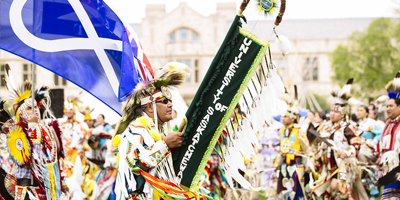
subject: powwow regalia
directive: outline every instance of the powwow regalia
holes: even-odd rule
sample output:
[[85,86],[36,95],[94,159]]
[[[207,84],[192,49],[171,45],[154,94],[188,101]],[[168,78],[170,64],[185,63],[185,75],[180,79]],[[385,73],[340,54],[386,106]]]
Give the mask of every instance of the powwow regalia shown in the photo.
[[[115,199],[115,195],[113,190],[116,177],[117,173],[116,162],[116,156],[112,150],[113,148],[111,139],[112,137],[111,135],[99,128],[92,129],[91,135],[88,140],[88,144],[90,148],[88,152],[86,152],[86,158],[87,162],[91,161],[91,169],[97,169],[97,171],[93,170],[90,172],[94,174],[94,185],[93,192],[91,195],[91,199],[100,200],[111,200]],[[98,167],[93,167],[94,164]]]
[[[315,181],[310,181],[310,189],[316,196],[329,197],[334,197],[344,199],[367,199],[368,197],[366,192],[361,182],[361,177],[362,171],[358,164],[357,157],[361,144],[360,138],[355,134],[355,130],[350,124],[347,118],[348,109],[346,106],[349,99],[351,86],[353,79],[349,79],[345,86],[341,90],[333,91],[332,95],[334,99],[334,103],[331,108],[330,120],[323,125],[324,126],[319,136],[325,140],[319,143],[319,152],[317,156],[316,166],[317,166],[316,170],[318,173],[314,175]],[[332,181],[337,182],[333,187],[338,188],[336,189],[332,188]]]
[[[75,96],[70,96],[64,103],[64,113],[66,116],[66,121],[61,123],[61,128],[63,132],[62,139],[64,144],[65,152],[65,158],[63,164],[64,173],[66,173],[66,182],[70,190],[70,195],[73,199],[77,200],[85,198],[92,190],[94,185],[94,181],[84,181],[84,179],[87,179],[87,176],[84,177],[84,171],[85,165],[84,154],[86,150],[85,144],[87,136],[89,129],[86,123],[80,122],[75,119],[75,114],[79,112],[79,108],[78,103],[80,102],[79,97]],[[89,190],[88,184],[89,182],[93,183]]]
[[[167,122],[158,123],[159,116],[156,103],[160,103],[159,100],[163,98],[168,103],[172,97],[168,87],[177,86],[181,84],[186,80],[188,68],[184,65],[179,63],[169,63],[163,68],[161,74],[148,83],[139,85],[123,104],[123,116],[119,122],[116,129],[116,135],[113,140],[114,146],[118,146],[119,153],[118,158],[118,173],[115,187],[115,191],[117,199],[156,199],[160,197],[171,199],[179,199],[198,198],[199,196],[192,192],[187,192],[181,189],[178,185],[174,184],[175,180],[175,173],[172,166],[172,160],[169,149],[163,138],[168,134],[168,129]],[[151,104],[153,106],[154,112],[154,119],[149,117],[143,110]]]
[[[7,147],[11,158],[15,164],[15,170],[14,174],[16,181],[15,191],[11,192],[15,199],[28,199],[53,200],[60,199],[61,195],[61,191],[67,189],[64,178],[61,172],[61,167],[60,158],[64,156],[61,138],[61,132],[57,121],[53,121],[48,125],[39,122],[40,118],[39,108],[44,110],[44,118],[54,118],[49,109],[50,105],[49,89],[45,86],[38,89],[32,95],[32,83],[27,81],[17,88],[13,82],[12,76],[8,65],[7,69],[9,76],[9,81],[7,87],[12,95],[10,100],[1,102],[3,110],[8,112],[2,112],[2,129],[7,135]],[[31,99],[34,94],[34,100]]]
[[[387,121],[381,138],[380,145],[380,164],[382,165],[384,177],[379,178],[379,185],[385,185],[382,194],[382,199],[400,199],[400,192],[399,187],[400,183],[399,178],[399,170],[400,142],[400,115],[390,117]],[[386,85],[386,89],[390,98],[396,101],[400,98],[400,72],[398,72],[395,78]],[[398,106],[397,101],[395,106]]]
[[282,116],[281,121],[285,126],[280,131],[280,154],[276,161],[276,167],[280,168],[280,174],[278,184],[278,191],[280,198],[284,199],[293,200],[303,199],[306,198],[305,184],[305,178],[308,174],[306,171],[308,161],[312,154],[306,133],[301,130],[298,124],[300,118],[298,108],[294,106],[294,102],[290,100],[288,102],[289,108],[284,116]]
[[[366,118],[360,119],[357,123],[357,129],[356,133],[359,137],[360,136],[366,140],[365,142],[371,147],[375,149],[376,149],[376,146],[379,142],[381,134],[383,130],[382,127],[380,127],[377,121],[368,117],[364,117]],[[365,108],[360,108],[363,109]]]
[[[86,122],[88,126],[89,129],[92,128],[93,124],[93,120],[91,116],[92,111],[93,113],[94,108],[93,108],[88,105],[84,106],[81,106],[79,110],[80,113],[84,115],[84,122]],[[91,121],[91,125],[90,128],[88,122]]]

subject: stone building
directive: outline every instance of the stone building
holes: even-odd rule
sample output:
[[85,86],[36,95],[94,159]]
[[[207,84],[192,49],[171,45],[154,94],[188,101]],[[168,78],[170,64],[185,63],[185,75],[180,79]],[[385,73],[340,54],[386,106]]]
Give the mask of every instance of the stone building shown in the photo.
[[[192,73],[186,84],[179,89],[185,101],[189,104],[223,40],[239,6],[234,3],[217,3],[216,13],[208,16],[203,16],[191,8],[185,3],[181,3],[176,9],[167,13],[164,4],[146,5],[146,15],[141,24],[130,24],[137,33],[146,54],[155,69],[163,66],[168,62],[174,61],[183,62],[191,68]],[[341,43],[345,42],[347,37],[354,31],[365,29],[373,19],[362,18],[364,19],[329,19],[283,20],[280,26],[276,28],[277,34],[287,36],[292,42],[292,50],[290,54],[283,56],[274,45],[275,37],[273,33],[273,20],[250,21],[242,26],[248,30],[271,43],[272,56],[287,87],[297,84],[301,93],[305,94],[309,92],[328,95],[332,88],[329,54]],[[12,67],[18,83],[26,79],[31,79],[31,66],[30,62],[4,51],[0,51],[0,80],[5,77],[4,63],[9,63]],[[37,80],[39,84],[45,84],[55,88],[63,88],[66,96],[77,94],[81,91],[77,86],[38,66],[35,74],[40,74]],[[5,93],[5,84],[0,82],[0,93]]]

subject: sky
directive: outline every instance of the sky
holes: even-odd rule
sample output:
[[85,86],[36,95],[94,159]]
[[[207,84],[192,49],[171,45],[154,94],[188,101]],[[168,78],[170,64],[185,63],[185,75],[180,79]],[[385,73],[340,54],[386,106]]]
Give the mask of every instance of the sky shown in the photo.
[[[340,18],[391,17],[398,16],[394,8],[398,8],[400,4],[400,0],[316,0],[287,0],[286,7],[286,11],[284,15],[284,19],[307,19],[330,18]],[[242,0],[175,0],[148,0],[144,1],[132,0],[105,0],[120,17],[131,23],[140,23],[145,16],[145,4],[166,4],[166,11],[169,12],[176,8],[180,2],[186,2],[188,6],[192,8],[204,16],[208,16],[216,12],[216,2],[236,2],[238,8]],[[255,9],[256,0],[251,0],[244,14],[249,20],[262,20],[267,18],[262,14],[258,13]]]
[[[283,23],[285,19],[308,19],[331,18],[365,18],[388,17],[396,17],[400,16],[396,11],[400,4],[400,0],[313,0],[287,0],[286,7],[286,11],[283,18]],[[179,0],[146,0],[142,1],[134,0],[105,0],[108,4],[119,16],[123,20],[130,23],[140,23],[145,16],[145,4],[165,4],[167,13],[178,7],[179,3],[184,2],[190,7],[205,17],[216,13],[216,2],[236,2],[238,8],[242,0],[196,0],[187,1]],[[107,122],[113,124],[117,122],[119,118],[117,114],[99,101],[87,93],[83,98],[84,102],[88,102],[96,108],[92,114],[94,118],[100,113],[105,114]],[[244,14],[248,20],[261,20],[268,19],[262,14],[258,13],[255,9],[256,0],[252,0],[245,11]],[[83,119],[83,115],[78,114],[78,119]],[[276,17],[269,17],[270,20]]]

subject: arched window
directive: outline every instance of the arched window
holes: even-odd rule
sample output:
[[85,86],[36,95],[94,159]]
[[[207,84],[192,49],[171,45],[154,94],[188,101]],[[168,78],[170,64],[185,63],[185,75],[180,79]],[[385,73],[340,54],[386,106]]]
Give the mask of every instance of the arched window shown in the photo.
[[169,37],[169,41],[170,43],[181,42],[198,42],[199,40],[199,34],[193,30],[188,28],[180,28],[178,29],[177,29],[171,33],[170,33]]

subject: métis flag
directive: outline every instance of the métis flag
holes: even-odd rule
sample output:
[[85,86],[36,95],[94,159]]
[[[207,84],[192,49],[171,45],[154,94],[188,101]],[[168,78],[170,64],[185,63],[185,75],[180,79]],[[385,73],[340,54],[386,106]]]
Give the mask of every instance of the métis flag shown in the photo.
[[[143,58],[143,51],[137,50],[139,41],[132,41],[132,29],[129,36],[126,27],[112,10],[101,0],[0,0],[0,48],[11,53],[21,57],[45,68],[74,83],[94,96],[118,113],[121,111],[121,103],[131,92],[138,82],[146,80],[151,77],[151,73],[145,73],[147,69],[143,60],[138,60],[139,57]],[[142,68],[134,65],[142,64]],[[140,69],[144,69],[143,73],[139,73]]]
[[268,47],[268,43],[241,27],[241,16],[236,16],[222,44],[212,62],[193,100],[186,113],[187,123],[184,129],[183,146],[173,151],[174,169],[182,187],[189,190],[194,191],[205,166],[230,116],[229,115],[234,109],[252,77],[255,71],[258,67]]

